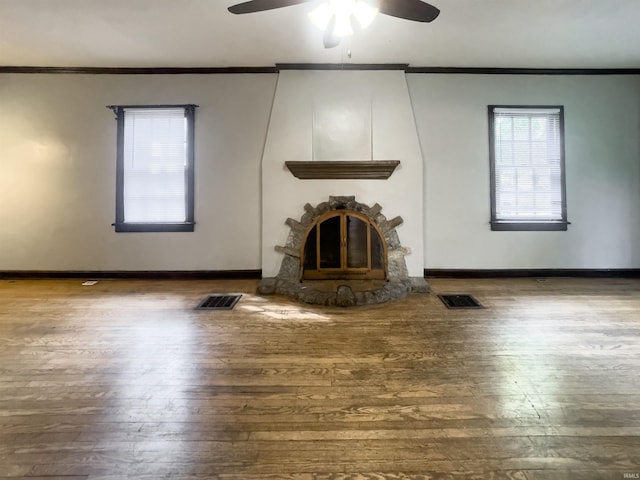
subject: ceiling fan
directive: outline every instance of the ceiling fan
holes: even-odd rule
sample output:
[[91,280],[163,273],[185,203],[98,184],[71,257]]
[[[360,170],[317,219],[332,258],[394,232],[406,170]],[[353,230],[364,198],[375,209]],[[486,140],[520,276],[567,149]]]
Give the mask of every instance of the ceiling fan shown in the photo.
[[[439,15],[440,10],[434,6],[421,0],[324,0],[316,9],[308,14],[313,23],[324,31],[323,41],[325,48],[331,48],[336,46],[340,43],[341,37],[349,35],[368,26],[378,12],[387,15],[403,19],[420,22],[431,22]],[[319,0],[250,0],[232,6],[227,9],[233,14],[245,14],[275,9],[313,2],[317,2]]]

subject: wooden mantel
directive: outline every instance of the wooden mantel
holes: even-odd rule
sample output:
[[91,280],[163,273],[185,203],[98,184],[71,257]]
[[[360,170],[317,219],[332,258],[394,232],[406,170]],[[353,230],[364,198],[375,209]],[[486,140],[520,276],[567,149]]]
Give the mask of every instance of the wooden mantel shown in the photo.
[[399,160],[374,160],[370,161],[288,161],[284,163],[294,176],[300,179],[388,179],[400,162]]

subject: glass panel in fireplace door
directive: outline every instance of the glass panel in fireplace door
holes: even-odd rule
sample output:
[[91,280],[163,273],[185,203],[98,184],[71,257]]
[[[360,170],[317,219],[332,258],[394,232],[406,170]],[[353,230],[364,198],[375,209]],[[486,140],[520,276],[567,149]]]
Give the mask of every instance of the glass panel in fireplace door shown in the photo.
[[320,268],[341,268],[341,217],[338,215],[327,219],[319,225],[320,253]]
[[374,270],[382,270],[384,267],[384,249],[381,237],[373,226],[374,225],[369,225],[370,231],[371,253],[371,268]]
[[347,268],[368,268],[368,240],[367,236],[368,232],[368,224],[359,218],[347,215],[346,217],[347,253]]
[[318,268],[317,263],[317,226],[314,226],[307,236],[306,241],[304,252],[304,270],[315,270]]

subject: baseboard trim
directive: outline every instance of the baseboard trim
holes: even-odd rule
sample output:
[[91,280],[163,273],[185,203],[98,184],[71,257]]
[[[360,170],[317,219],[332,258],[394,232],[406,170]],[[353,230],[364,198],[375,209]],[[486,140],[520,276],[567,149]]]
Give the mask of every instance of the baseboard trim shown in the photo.
[[[146,279],[191,280],[224,279],[262,279],[262,269],[254,270],[217,270],[173,271],[88,271],[18,270],[0,271],[0,279],[6,280],[17,279]],[[424,277],[429,278],[528,278],[551,277],[596,278],[640,278],[640,269],[631,269],[424,269]]]
[[0,271],[0,279],[113,279],[145,279],[196,280],[219,279],[258,279],[262,278],[262,270],[207,270],[185,271],[62,271],[28,270],[20,270],[18,271]]
[[640,269],[424,269],[424,276],[434,278],[528,278],[551,277],[596,278],[636,278],[640,277]]

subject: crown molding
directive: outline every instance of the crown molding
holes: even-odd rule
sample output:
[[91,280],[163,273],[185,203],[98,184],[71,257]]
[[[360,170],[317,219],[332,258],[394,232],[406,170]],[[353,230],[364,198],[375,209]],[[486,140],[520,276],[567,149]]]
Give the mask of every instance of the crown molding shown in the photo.
[[278,73],[277,67],[202,67],[58,67],[36,66],[0,66],[0,73],[37,74],[80,74],[103,75],[165,75],[188,74],[273,74]]
[[604,75],[640,75],[640,68],[496,68],[474,67],[431,67],[425,66],[417,67],[404,63],[366,64],[334,63],[278,63],[273,66],[206,67],[64,67],[42,66],[0,66],[0,74],[78,74],[101,75],[176,75],[185,74],[204,75],[227,74],[276,74],[283,70],[336,71],[403,71],[409,74],[454,74],[477,75],[589,75],[593,76]]
[[409,67],[404,71],[411,74],[455,74],[506,75],[640,75],[640,68],[534,68],[504,68],[460,67]]
[[367,64],[337,63],[277,63],[275,67],[279,70],[329,70],[333,71],[338,70],[377,70],[401,70],[406,71],[408,64],[402,63]]

